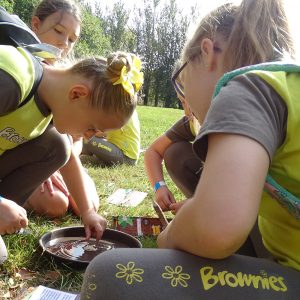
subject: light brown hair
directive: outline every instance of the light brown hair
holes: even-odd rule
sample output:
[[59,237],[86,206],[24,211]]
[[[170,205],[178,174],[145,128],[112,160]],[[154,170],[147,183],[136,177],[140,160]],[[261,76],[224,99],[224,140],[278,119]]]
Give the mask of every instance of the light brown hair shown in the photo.
[[96,108],[99,110],[110,113],[110,112],[119,114],[120,117],[127,119],[130,117],[136,107],[138,98],[137,93],[139,87],[133,84],[134,90],[135,91],[134,95],[129,94],[123,87],[122,84],[113,85],[120,78],[121,72],[124,66],[126,67],[126,71],[129,72],[133,65],[133,59],[135,55],[119,51],[109,55],[107,59],[103,58],[88,58],[80,61],[70,68],[71,73],[81,75],[86,78],[92,80],[91,102],[91,106]]
[[289,30],[287,18],[284,10],[284,6],[281,0],[243,0],[239,7],[232,4],[225,4],[212,11],[202,20],[193,36],[186,44],[182,54],[182,61],[192,60],[200,54],[200,43],[205,38],[211,39],[218,48],[223,45],[222,50],[224,53],[224,71],[230,71],[245,66],[270,61],[275,61],[282,60],[287,53],[293,59],[294,53],[293,42]]
[[75,1],[71,0],[42,0],[33,12],[32,16],[36,16],[41,20],[39,21],[44,21],[47,17],[59,11],[63,13],[68,13],[72,15],[77,21],[81,23],[82,22],[81,13],[79,6]]

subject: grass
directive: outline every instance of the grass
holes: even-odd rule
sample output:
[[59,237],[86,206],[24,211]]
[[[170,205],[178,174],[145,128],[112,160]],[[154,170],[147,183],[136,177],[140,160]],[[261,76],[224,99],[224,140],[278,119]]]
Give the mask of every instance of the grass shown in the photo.
[[[59,265],[54,261],[43,255],[41,250],[38,245],[39,236],[55,228],[73,225],[80,224],[80,219],[68,214],[62,218],[53,220],[38,216],[32,215],[29,216],[30,224],[23,234],[16,234],[3,236],[9,252],[9,258],[0,268],[0,299],[13,299],[23,291],[33,286],[42,285],[63,290],[76,292],[80,290],[83,276],[83,271],[71,269],[70,267]],[[95,182],[101,201],[101,206],[99,212],[110,221],[112,216],[122,215],[123,216],[156,216],[151,204],[153,193],[144,169],[144,157],[142,153],[137,166],[117,166],[110,168],[100,168],[90,165],[84,165]],[[139,106],[137,109],[139,116],[141,127],[141,145],[142,149],[146,149],[155,139],[163,133],[177,120],[183,115],[183,110]],[[132,208],[126,208],[108,204],[106,198],[118,188],[130,188],[149,193],[144,201],[136,207]],[[169,187],[174,194],[176,199],[182,199],[183,195],[177,189],[165,172],[165,179]],[[146,237],[141,239],[144,248],[155,247],[155,240]]]

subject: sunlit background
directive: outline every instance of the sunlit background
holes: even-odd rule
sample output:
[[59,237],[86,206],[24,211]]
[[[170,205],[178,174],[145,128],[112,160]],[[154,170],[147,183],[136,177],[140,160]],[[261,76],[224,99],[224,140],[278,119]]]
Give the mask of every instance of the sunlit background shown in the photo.
[[[297,59],[300,60],[300,20],[299,16],[300,6],[300,2],[296,0],[283,0],[289,20],[292,34],[294,36],[297,54]],[[201,17],[214,8],[222,4],[229,2],[239,4],[242,0],[234,0],[230,1],[222,0],[177,0],[177,4],[180,9],[184,13],[188,13],[192,6],[196,6],[200,16]],[[122,0],[125,4],[125,5],[129,10],[133,10],[135,6],[136,7],[140,7],[144,4],[144,0]],[[88,2],[93,2],[99,4],[104,7],[112,8],[114,4],[120,0],[91,0]],[[162,5],[169,0],[160,0],[158,5]]]

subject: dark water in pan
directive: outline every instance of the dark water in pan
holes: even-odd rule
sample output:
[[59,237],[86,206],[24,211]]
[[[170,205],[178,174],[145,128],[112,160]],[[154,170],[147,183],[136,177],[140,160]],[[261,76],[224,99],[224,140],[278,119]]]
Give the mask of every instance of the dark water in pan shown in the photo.
[[82,238],[70,237],[61,237],[63,238],[58,238],[51,241],[47,243],[45,247],[47,251],[57,256],[67,259],[85,262],[89,262],[97,255],[105,251],[110,250],[117,248],[123,248],[128,247],[126,244],[114,241],[108,240],[101,240],[97,241],[93,239],[86,240]]

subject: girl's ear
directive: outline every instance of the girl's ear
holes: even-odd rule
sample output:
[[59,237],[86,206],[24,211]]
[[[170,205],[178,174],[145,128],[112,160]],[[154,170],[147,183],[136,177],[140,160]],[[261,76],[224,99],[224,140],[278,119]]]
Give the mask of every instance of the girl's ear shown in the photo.
[[69,98],[71,101],[75,101],[79,100],[83,98],[87,98],[89,95],[89,90],[87,86],[85,85],[80,84],[72,86],[69,92]]
[[40,17],[34,16],[33,16],[31,20],[31,28],[34,33],[37,33],[39,30],[41,22],[39,18]]
[[214,49],[214,45],[213,41],[208,38],[204,38],[201,42],[201,58],[205,67],[208,71],[210,71],[214,68],[215,56]]

